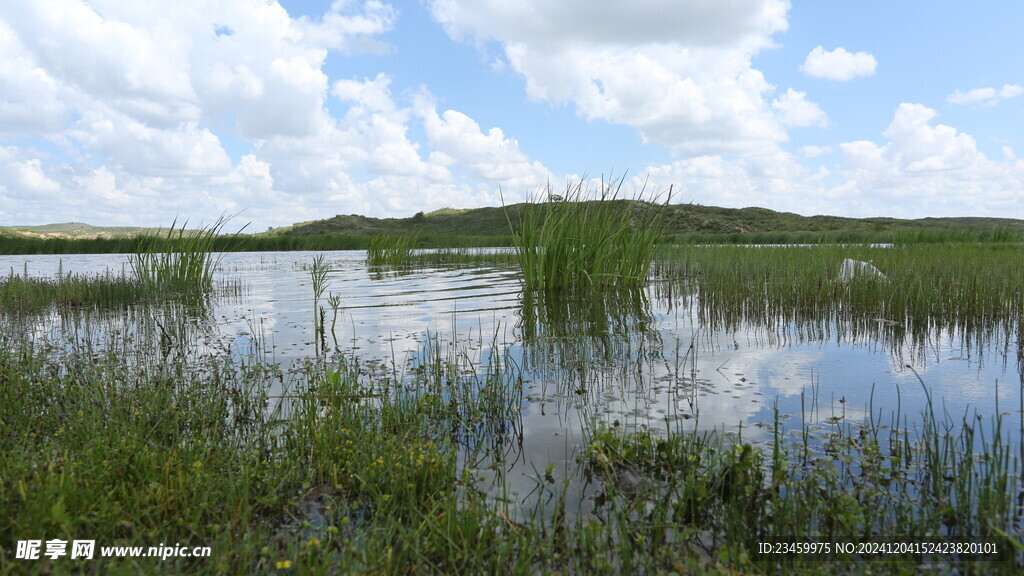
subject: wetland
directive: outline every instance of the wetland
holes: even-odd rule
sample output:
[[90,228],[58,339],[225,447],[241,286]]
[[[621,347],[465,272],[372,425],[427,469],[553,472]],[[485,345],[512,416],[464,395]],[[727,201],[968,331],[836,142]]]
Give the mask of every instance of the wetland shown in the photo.
[[[1022,399],[1024,247],[1014,242],[791,246],[658,246],[654,235],[616,239],[614,245],[632,247],[644,265],[608,265],[606,253],[587,256],[599,266],[567,274],[598,239],[533,249],[558,235],[542,227],[514,249],[420,250],[406,238],[380,239],[367,250],[217,253],[202,282],[138,281],[158,264],[137,255],[0,255],[0,371],[2,442],[0,453],[0,573],[374,573],[1018,573],[1024,565],[1024,403]],[[210,545],[211,558],[131,558],[24,560],[13,558],[16,540],[84,539],[108,546]],[[845,259],[871,263],[883,276],[840,274]],[[625,280],[593,282],[620,272]]]

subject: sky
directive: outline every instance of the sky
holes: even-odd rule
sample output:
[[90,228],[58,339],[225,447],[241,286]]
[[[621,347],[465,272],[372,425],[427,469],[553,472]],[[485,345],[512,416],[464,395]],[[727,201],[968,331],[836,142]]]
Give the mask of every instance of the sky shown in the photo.
[[154,226],[184,220],[207,224],[226,214],[252,231],[345,214],[400,218],[445,207],[470,208],[539,198],[548,185],[556,192],[577,179],[624,179],[622,194],[662,201],[857,217],[995,216],[1024,219],[1024,34],[1024,3],[1014,0],[953,1],[617,0],[174,0],[42,0],[0,3],[0,226],[76,221],[103,226]]

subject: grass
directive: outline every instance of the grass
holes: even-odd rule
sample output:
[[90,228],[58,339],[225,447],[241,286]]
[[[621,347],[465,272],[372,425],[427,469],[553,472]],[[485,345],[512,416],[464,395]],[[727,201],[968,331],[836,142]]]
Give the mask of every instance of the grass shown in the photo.
[[[606,514],[632,526],[634,534],[654,535],[648,546],[699,549],[745,573],[917,573],[927,564],[942,572],[1013,574],[1021,568],[1021,517],[1013,496],[1023,492],[1021,462],[1013,455],[1024,420],[1010,428],[1000,415],[985,424],[980,417],[937,417],[930,405],[922,415],[924,426],[915,429],[894,409],[887,420],[876,421],[872,409],[867,420],[854,423],[835,413],[824,428],[806,420],[798,425],[797,434],[787,434],[777,412],[772,445],[759,447],[720,433],[655,435],[643,430],[629,433],[617,427],[597,426],[587,453],[589,465],[604,478],[609,495]],[[901,544],[974,545],[975,552],[932,554],[897,547]],[[765,552],[763,543],[815,545],[815,551]]]
[[212,225],[202,228],[196,233],[186,233],[187,221],[178,228],[176,219],[160,242],[160,236],[153,236],[144,241],[130,259],[130,264],[138,282],[149,288],[169,292],[200,294],[209,292],[213,286],[213,274],[221,258],[213,253],[214,242],[227,220],[222,217]]
[[[992,218],[927,218],[916,220],[885,218],[854,219],[829,216],[803,216],[758,208],[731,209],[691,204],[673,205],[665,203],[658,209],[664,228],[665,241],[678,244],[788,244],[885,243],[909,244],[958,242],[995,243],[1024,241],[1024,221]],[[372,218],[355,215],[347,215],[251,234],[218,235],[213,241],[213,251],[360,250],[367,249],[373,236],[383,234],[416,235],[421,248],[453,248],[513,246],[513,235],[508,226],[510,220],[515,228],[527,212],[534,209],[533,202],[498,207],[467,209],[442,209],[405,218]],[[0,229],[0,254],[134,253],[142,247],[168,240],[165,233],[127,236],[131,229],[96,228],[93,233],[102,232],[112,237],[83,238],[65,237],[32,237],[10,229]],[[47,231],[53,227],[32,227]]]
[[557,197],[549,187],[545,199],[522,210],[518,223],[513,221],[511,214],[507,214],[509,226],[513,234],[524,286],[529,290],[581,290],[641,286],[646,282],[656,243],[662,232],[662,222],[657,210],[641,210],[638,200],[630,201],[618,199],[623,179],[600,184],[595,202],[586,199],[593,191],[587,190],[584,180],[567,184],[563,195]]
[[[98,275],[65,274],[60,270],[54,279],[29,277],[26,273],[18,276],[12,270],[6,278],[0,278],[0,300],[7,310],[21,312],[39,312],[51,307],[61,310],[89,308],[122,308],[137,303],[156,304],[178,296],[208,296],[214,289],[213,274],[220,258],[211,252],[213,241],[225,221],[221,220],[197,233],[172,225],[164,237],[152,236],[138,246],[138,250],[129,259],[133,275],[107,273]],[[239,286],[225,283],[223,292],[238,292]]]
[[399,266],[407,264],[413,252],[419,245],[419,240],[415,235],[383,233],[370,238],[367,250],[367,261],[370,266]]
[[[880,248],[867,246],[747,247],[677,247],[664,250],[658,273],[664,277],[688,279],[700,302],[701,315],[719,324],[737,321],[741,317],[786,318],[797,315],[819,319],[854,313],[860,317],[877,318],[897,323],[907,329],[928,327],[930,322],[943,326],[986,326],[998,321],[1014,325],[1024,309],[1024,252],[1016,244],[920,244],[902,247]],[[847,283],[839,281],[839,268],[845,258],[872,262],[889,280],[876,280],[866,277]]]
[[11,274],[5,278],[0,278],[0,301],[8,311],[21,313],[38,312],[54,306],[61,310],[86,307],[103,307],[110,308],[123,307],[131,303],[159,301],[160,296],[134,280],[123,275],[104,275],[92,277],[74,274],[70,275],[62,275],[53,280],[36,278]]

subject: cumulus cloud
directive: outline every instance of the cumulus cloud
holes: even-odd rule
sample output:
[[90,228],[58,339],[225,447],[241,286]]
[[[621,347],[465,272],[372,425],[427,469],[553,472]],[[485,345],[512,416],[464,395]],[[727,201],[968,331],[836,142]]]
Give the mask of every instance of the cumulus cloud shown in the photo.
[[57,83],[47,71],[35,63],[31,55],[11,28],[0,20],[0,54],[4,55],[0,60],[0,136],[32,136],[44,134],[60,128],[66,120],[69,112],[67,107],[61,100]]
[[807,126],[816,125],[823,128],[828,125],[827,116],[816,103],[807,100],[805,93],[789,89],[784,94],[772,102],[772,108],[779,113],[783,123],[790,126]]
[[1024,163],[1009,156],[1002,161],[990,160],[979,150],[973,137],[947,125],[932,123],[938,112],[920,104],[904,103],[899,105],[889,126],[883,133],[887,141],[881,145],[866,141],[847,142],[839,145],[844,157],[842,172],[847,179],[844,185],[850,195],[864,198],[874,205],[892,207],[894,215],[980,215],[993,216],[1019,211],[1019,200],[1024,194]]
[[507,189],[519,190],[541,186],[551,177],[548,171],[539,161],[531,161],[519,148],[519,144],[515,139],[506,137],[501,128],[493,127],[484,132],[475,120],[457,110],[447,110],[439,115],[433,97],[428,92],[423,91],[414,98],[414,108],[422,120],[428,143],[435,151],[431,159],[443,165],[456,164],[468,170],[472,176],[483,181],[501,185]]
[[952,104],[976,104],[984,106],[995,106],[1002,100],[1013,98],[1024,93],[1024,87],[1017,85],[1012,85],[1008,84],[997,90],[993,87],[977,88],[971,89],[965,93],[958,90],[946,97],[946,101]]
[[866,52],[851,53],[842,47],[827,52],[822,46],[818,46],[807,55],[801,70],[810,76],[840,81],[847,81],[859,77],[872,76],[877,66],[877,62],[874,56]]
[[664,188],[673,183],[679,200],[730,207],[761,206],[804,214],[839,214],[864,217],[879,216],[918,218],[929,216],[1003,216],[1020,212],[1024,191],[1024,160],[1018,159],[1011,148],[1005,147],[999,160],[987,158],[971,135],[936,121],[938,112],[921,104],[903,103],[896,108],[889,126],[880,134],[879,141],[860,140],[838,144],[839,162],[812,168],[802,163],[801,158],[820,158],[834,151],[832,146],[803,146],[796,156],[781,150],[732,159],[714,155],[701,156],[648,167],[652,185]]
[[747,43],[763,47],[768,35],[787,28],[788,2],[753,0],[727,0],[711,3],[700,0],[641,0],[628,3],[581,0],[507,2],[500,0],[435,0],[430,4],[434,16],[454,39],[507,40],[534,43],[634,44],[679,42],[695,46],[728,46]]
[[495,0],[437,0],[431,4],[433,15],[454,39],[482,43],[493,41],[500,43],[507,65],[525,79],[528,98],[574,105],[582,117],[627,125],[638,130],[645,141],[666,146],[683,155],[762,152],[787,138],[782,122],[764,98],[774,89],[751,63],[752,56],[772,43],[772,35],[787,28],[788,1],[776,0],[734,0],[712,4],[695,0],[650,0],[629,3],[531,0],[512,3]]
[[[343,212],[386,215],[430,208],[430,202],[471,206],[494,201],[497,181],[514,174],[531,180],[539,164],[530,161],[500,129],[491,129],[481,143],[492,148],[473,157],[458,154],[457,144],[438,139],[455,157],[436,149],[427,154],[408,136],[411,125],[426,118],[395,102],[387,75],[330,81],[323,70],[328,52],[389,51],[379,37],[394,27],[399,11],[380,0],[336,0],[321,16],[293,18],[277,3],[260,0],[182,0],[170,5],[113,0],[56,0],[46,3],[3,3],[0,14],[0,138],[42,137],[54,143],[60,152],[41,154],[12,141],[0,148],[0,195],[17,201],[19,219],[90,219],[123,224],[156,224],[180,214],[212,214],[249,208],[244,216],[265,224],[278,225]],[[443,121],[436,113],[428,119],[459,129],[469,139],[481,136],[470,117],[448,110]],[[489,185],[481,187],[455,181],[449,167],[480,175]],[[244,148],[233,161],[223,142],[225,133]],[[343,105],[341,117],[330,116],[326,101],[333,96]]]
[[371,0],[361,4],[355,4],[349,0],[335,0],[326,14],[316,19],[301,17],[294,24],[311,44],[343,52],[361,51],[384,52],[391,50],[388,45],[380,41],[375,37],[392,29],[397,18],[397,12],[392,6],[376,0]]

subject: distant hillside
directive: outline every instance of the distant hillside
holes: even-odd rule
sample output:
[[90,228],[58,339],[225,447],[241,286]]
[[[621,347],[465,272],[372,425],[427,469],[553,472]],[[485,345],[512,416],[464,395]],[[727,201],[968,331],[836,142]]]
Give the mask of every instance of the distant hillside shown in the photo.
[[[954,218],[928,218],[909,220],[890,218],[850,218],[824,215],[808,216],[753,207],[737,209],[690,204],[665,206],[642,204],[644,210],[663,209],[669,234],[729,234],[849,232],[871,234],[898,231],[959,229],[987,229],[997,226],[1019,232],[1024,231],[1024,220],[999,218],[958,217]],[[509,226],[505,208],[488,207],[462,210],[444,209],[425,214],[421,213],[411,217],[378,219],[359,215],[338,215],[332,218],[295,225],[279,232],[283,235],[302,236],[326,234],[342,234],[358,236],[371,236],[383,232],[429,235],[495,236],[508,235]],[[515,204],[507,207],[508,217],[516,224],[526,204]]]
[[[638,210],[663,210],[668,234],[680,236],[704,235],[729,241],[744,241],[747,236],[788,234],[791,241],[815,240],[816,235],[851,235],[855,238],[885,239],[894,233],[923,234],[998,230],[1009,231],[1016,238],[1024,237],[1024,220],[974,217],[905,219],[887,218],[850,218],[824,215],[808,216],[753,207],[738,209],[691,204],[666,206],[643,203],[633,203]],[[467,209],[444,208],[428,213],[420,213],[404,218],[375,218],[359,215],[338,215],[328,219],[299,223],[252,235],[244,234],[266,249],[298,249],[289,245],[305,237],[347,236],[358,242],[380,233],[409,233],[427,237],[462,237],[477,245],[509,240],[509,220],[516,226],[528,204],[521,203],[508,206]],[[119,240],[147,233],[166,234],[166,229],[138,227],[98,227],[83,223],[72,222],[34,226],[16,226],[0,227],[0,239],[7,238],[9,244],[17,239],[82,240]],[[633,201],[617,200],[620,205]]]
[[0,227],[0,233],[16,237],[73,239],[124,238],[153,233],[159,235],[166,234],[167,228],[127,227],[100,227],[78,222],[70,222],[28,226],[16,226]]
[[145,233],[151,229],[142,227],[99,227],[84,223],[75,222],[59,223],[31,226],[10,226],[3,229],[9,234],[30,237],[79,239],[127,237]]

